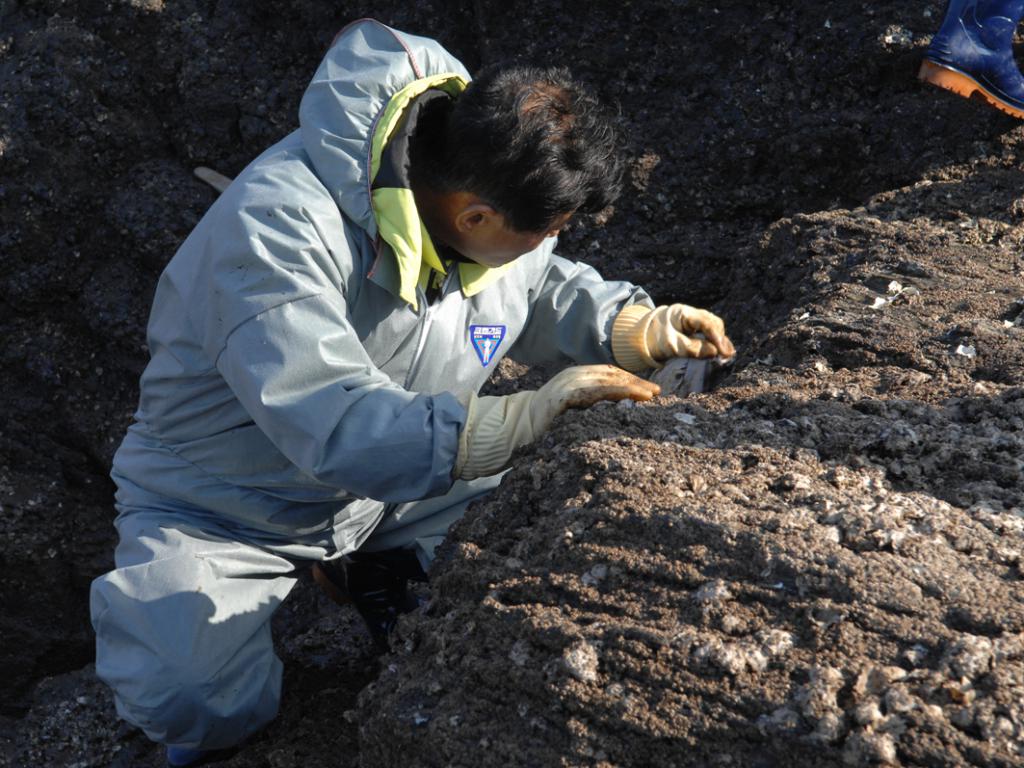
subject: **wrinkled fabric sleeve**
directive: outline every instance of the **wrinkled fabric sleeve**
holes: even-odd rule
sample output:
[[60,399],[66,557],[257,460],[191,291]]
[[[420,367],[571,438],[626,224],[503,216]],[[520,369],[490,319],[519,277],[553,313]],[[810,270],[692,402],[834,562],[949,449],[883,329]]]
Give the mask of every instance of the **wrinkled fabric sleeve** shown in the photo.
[[342,303],[320,294],[275,306],[246,321],[230,334],[216,366],[256,424],[289,460],[314,479],[365,497],[387,502],[403,502],[439,495],[450,489],[461,428],[467,415],[464,408],[451,394],[427,395],[410,392],[399,387],[373,365],[346,318]]
[[653,303],[642,289],[623,281],[606,281],[594,268],[579,262],[574,262],[551,253],[544,264],[539,278],[529,293],[530,308],[526,326],[508,354],[512,359],[528,365],[559,361],[566,359],[581,364],[614,363],[610,342],[612,323],[624,306],[637,303],[653,307]]

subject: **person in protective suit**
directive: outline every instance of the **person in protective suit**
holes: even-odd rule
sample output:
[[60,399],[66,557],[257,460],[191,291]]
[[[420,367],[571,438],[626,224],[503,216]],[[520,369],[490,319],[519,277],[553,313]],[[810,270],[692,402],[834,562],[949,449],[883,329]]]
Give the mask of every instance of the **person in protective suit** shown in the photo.
[[[405,582],[424,577],[437,545],[470,503],[495,488],[515,449],[537,438],[564,409],[624,398],[648,400],[658,387],[635,375],[676,356],[729,356],[734,352],[719,317],[684,305],[655,308],[643,290],[553,254],[555,235],[574,213],[603,210],[619,192],[622,166],[612,125],[594,100],[560,69],[487,70],[471,83],[465,68],[437,43],[363,19],[337,36],[300,102],[300,128],[254,160],[219,197],[170,261],[158,283],[148,328],[149,363],[142,376],[139,408],[113,462],[119,537],[114,570],[95,580],[90,597],[99,677],[113,689],[118,714],[166,747],[169,765],[193,765],[213,759],[270,721],[278,710],[282,666],[272,647],[269,620],[304,568],[317,563],[317,581],[351,598],[382,645],[396,615],[410,607]],[[476,395],[504,355],[527,364],[566,359],[576,363],[537,389],[496,398]]]

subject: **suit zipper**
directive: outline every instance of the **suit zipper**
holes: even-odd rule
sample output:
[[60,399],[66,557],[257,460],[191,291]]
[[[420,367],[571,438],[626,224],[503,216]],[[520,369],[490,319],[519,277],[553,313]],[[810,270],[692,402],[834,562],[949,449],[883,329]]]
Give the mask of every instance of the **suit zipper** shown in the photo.
[[418,370],[421,357],[424,350],[436,307],[443,303],[454,270],[450,270],[442,285],[440,295],[436,303],[429,303],[423,290],[417,287],[417,297],[425,305],[423,324],[416,351],[410,365],[404,386],[408,389]]

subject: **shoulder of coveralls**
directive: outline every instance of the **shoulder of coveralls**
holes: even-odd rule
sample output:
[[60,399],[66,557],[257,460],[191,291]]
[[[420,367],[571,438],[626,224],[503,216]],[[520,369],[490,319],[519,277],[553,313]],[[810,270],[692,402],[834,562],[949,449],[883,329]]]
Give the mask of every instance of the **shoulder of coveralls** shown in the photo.
[[185,308],[203,330],[203,346],[211,358],[216,360],[231,332],[247,321],[278,306],[320,294],[340,304],[353,298],[358,276],[365,274],[372,247],[365,233],[345,218],[312,168],[301,146],[286,139],[249,165],[218,200],[182,249],[193,251],[180,260],[179,276],[169,278],[193,296]]
[[529,287],[531,300],[535,291],[541,288],[552,266],[557,262],[566,261],[556,253],[558,239],[556,235],[545,239],[537,248],[516,260],[516,271],[521,275],[520,279]]

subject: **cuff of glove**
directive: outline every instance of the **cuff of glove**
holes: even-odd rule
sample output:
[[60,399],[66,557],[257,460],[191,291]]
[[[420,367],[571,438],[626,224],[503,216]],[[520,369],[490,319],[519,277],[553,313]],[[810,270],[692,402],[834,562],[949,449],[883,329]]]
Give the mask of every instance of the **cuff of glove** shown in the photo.
[[646,340],[646,333],[655,311],[643,305],[634,304],[626,307],[616,316],[612,326],[611,345],[614,358],[619,367],[633,373],[639,373],[650,369],[659,368],[663,365],[651,357]]
[[528,413],[534,391],[526,391],[507,396],[472,397],[467,409],[467,420],[459,439],[459,451],[455,466],[454,475],[456,479],[467,480],[496,474],[509,466],[511,457],[516,448],[532,441],[536,436]]
[[471,394],[468,403],[466,403],[467,415],[465,423],[460,433],[456,458],[453,474],[454,480],[463,479],[463,473],[469,457],[468,442],[472,427],[476,419],[478,398],[475,394]]

